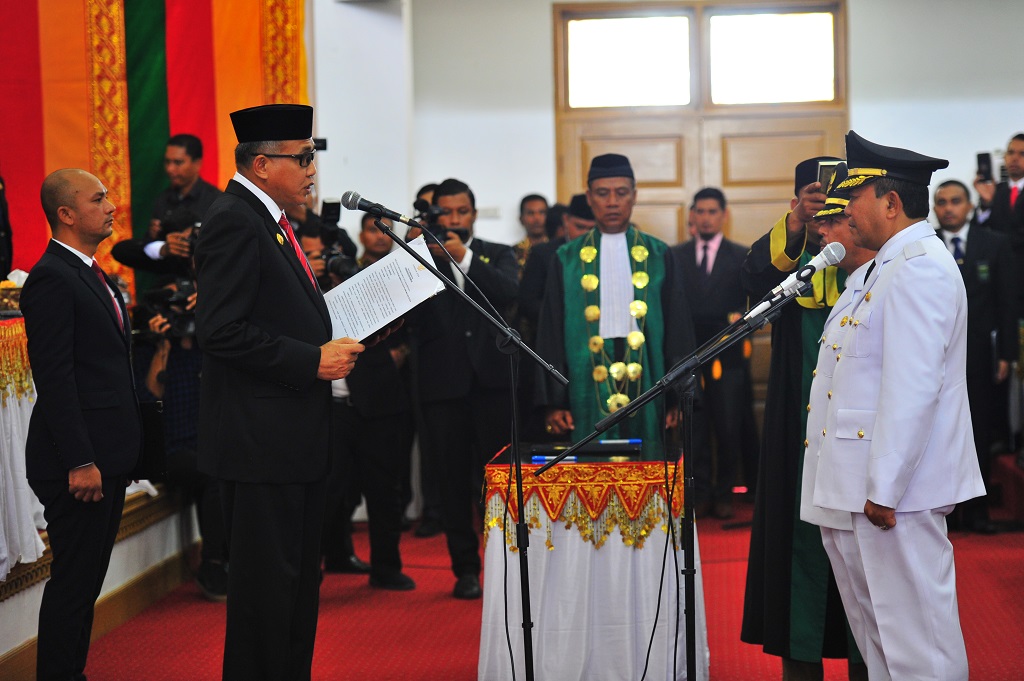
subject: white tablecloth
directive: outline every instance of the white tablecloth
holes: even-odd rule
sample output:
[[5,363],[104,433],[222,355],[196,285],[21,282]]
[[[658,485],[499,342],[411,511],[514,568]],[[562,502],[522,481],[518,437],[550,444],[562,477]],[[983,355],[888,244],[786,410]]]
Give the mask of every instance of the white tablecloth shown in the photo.
[[0,581],[5,580],[12,567],[17,563],[35,562],[43,555],[44,547],[36,526],[42,524],[42,507],[28,485],[25,474],[25,442],[35,394],[28,368],[23,321],[15,320],[0,323]]
[[[597,518],[590,518],[580,496],[570,486],[553,492],[566,495],[556,521],[548,516],[558,508],[542,502],[524,472],[527,518],[531,527],[528,551],[535,675],[537,679],[564,681],[617,681],[642,678],[652,629],[657,624],[646,679],[686,679],[685,616],[683,610],[683,551],[665,551],[667,506],[658,494],[648,496],[640,521],[628,522],[616,493],[642,493],[643,485],[605,493],[604,501],[590,498],[589,511],[601,511]],[[506,609],[504,591],[508,590],[507,617],[518,679],[525,679],[519,556],[514,549],[514,521],[502,522],[504,495],[493,493],[493,476],[489,475],[482,629],[478,674],[479,681],[495,681],[513,678],[505,630]],[[700,561],[695,538],[697,681],[708,679],[708,649]],[[600,464],[625,467],[631,464]]]

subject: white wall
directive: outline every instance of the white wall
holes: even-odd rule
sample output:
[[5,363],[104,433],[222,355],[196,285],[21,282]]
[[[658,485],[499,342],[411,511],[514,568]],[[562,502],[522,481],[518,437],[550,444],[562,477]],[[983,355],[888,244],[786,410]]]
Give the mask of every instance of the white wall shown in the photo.
[[[375,2],[341,3],[331,0],[312,0],[311,82],[312,98],[316,111],[316,135],[328,139],[328,150],[317,156],[318,184],[321,197],[340,198],[345,191],[354,190],[365,198],[411,214],[410,165],[410,133],[412,114],[409,38],[407,27],[408,0],[383,0]],[[358,233],[361,213],[343,211],[342,224],[354,239]]]
[[[330,120],[333,150],[324,156],[323,175],[336,172],[333,153],[347,159],[337,171],[373,201],[402,203],[422,183],[455,176],[471,184],[483,213],[476,224],[480,236],[512,244],[522,236],[517,222],[518,200],[533,191],[554,198],[555,175],[552,0],[407,0],[400,20],[396,17],[397,0],[338,4],[329,0],[314,0],[317,8],[317,101],[322,130]],[[1014,65],[1019,27],[1024,25],[1024,1],[990,0],[969,3],[958,0],[848,0],[850,124],[868,139],[950,159],[950,169],[936,175],[937,181],[955,177],[969,182],[973,176],[975,152],[1003,148],[1012,134],[1024,129],[1024,98],[1006,85],[1020,80]],[[393,110],[383,115],[354,115],[351,94],[330,91],[323,74],[333,72],[333,81],[360,77],[368,86],[359,96],[375,91],[388,102],[404,85],[407,74],[396,66],[377,83],[354,72],[380,68],[368,56],[379,35],[367,29],[366,14],[402,22],[411,37],[412,93],[408,111],[412,134],[406,138],[405,120]],[[407,171],[405,187],[393,187],[385,162],[371,152],[384,142],[396,155],[386,159]],[[396,37],[400,29],[388,24]]]

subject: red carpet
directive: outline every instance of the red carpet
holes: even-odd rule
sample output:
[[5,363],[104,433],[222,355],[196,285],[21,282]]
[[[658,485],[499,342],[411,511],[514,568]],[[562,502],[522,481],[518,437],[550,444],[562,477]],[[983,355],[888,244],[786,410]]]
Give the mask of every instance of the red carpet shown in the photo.
[[[403,560],[418,589],[403,594],[368,589],[365,576],[328,575],[323,585],[319,628],[313,670],[313,680],[408,681],[471,681],[476,678],[481,602],[462,602],[449,597],[453,583],[443,537],[419,540],[406,533],[402,542]],[[219,678],[224,620],[224,606],[203,601],[194,585],[189,583],[93,644],[87,673],[91,681],[213,681]],[[1024,676],[1024,532],[988,536],[954,533],[961,615],[973,681],[1020,681]],[[724,529],[721,521],[703,520],[698,524],[704,574],[712,681],[773,681],[782,677],[779,659],[762,654],[759,648],[738,641],[750,529]],[[827,661],[825,681],[846,680],[844,661]],[[366,526],[357,526],[356,545],[359,556],[368,556]],[[749,520],[751,506],[739,504],[737,521]]]

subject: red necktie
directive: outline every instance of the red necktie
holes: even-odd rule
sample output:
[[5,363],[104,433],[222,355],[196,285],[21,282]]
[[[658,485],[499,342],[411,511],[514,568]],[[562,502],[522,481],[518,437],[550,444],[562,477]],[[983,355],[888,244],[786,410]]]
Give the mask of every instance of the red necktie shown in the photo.
[[316,282],[304,253],[298,243],[291,226],[286,216],[283,213],[279,222],[293,248],[300,263],[301,263],[309,278],[314,290],[318,290]]
[[120,328],[122,333],[124,333],[124,325],[121,311],[119,306],[113,297],[113,293],[108,285],[103,272],[97,261],[93,260],[91,266],[92,269],[97,276],[102,286],[109,296],[116,313]]
[[1010,205],[1012,209],[1014,207],[1020,192],[1020,190],[1018,186],[1015,185],[1010,188]]

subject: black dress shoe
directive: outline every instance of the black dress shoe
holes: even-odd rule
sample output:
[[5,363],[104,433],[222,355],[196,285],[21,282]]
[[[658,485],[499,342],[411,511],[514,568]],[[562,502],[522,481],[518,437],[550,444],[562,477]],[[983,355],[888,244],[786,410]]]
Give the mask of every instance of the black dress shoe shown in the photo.
[[414,536],[421,538],[433,537],[441,533],[443,529],[439,521],[431,519],[425,519],[414,531]]
[[407,591],[414,590],[416,586],[414,580],[402,573],[398,572],[384,575],[377,575],[371,574],[369,580],[369,585],[373,588],[397,591]]
[[453,597],[458,599],[471,600],[480,598],[482,595],[482,591],[479,579],[474,575],[464,575],[458,579],[453,591]]
[[324,567],[326,572],[332,573],[355,574],[369,574],[371,571],[371,565],[363,561],[353,554],[349,557],[339,562],[325,561]]
[[227,567],[224,563],[209,561],[202,561],[196,577],[196,582],[204,598],[214,602],[225,602],[227,598]]

